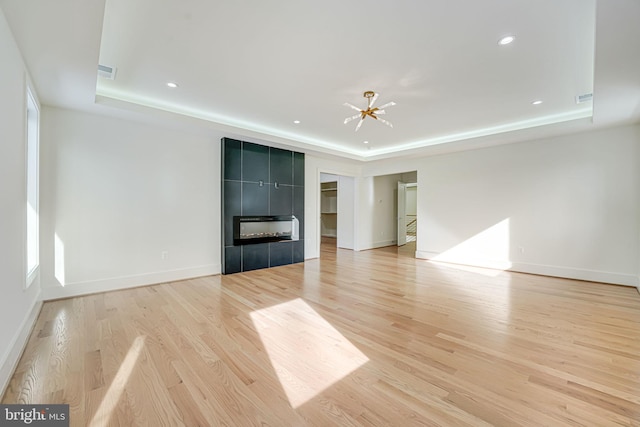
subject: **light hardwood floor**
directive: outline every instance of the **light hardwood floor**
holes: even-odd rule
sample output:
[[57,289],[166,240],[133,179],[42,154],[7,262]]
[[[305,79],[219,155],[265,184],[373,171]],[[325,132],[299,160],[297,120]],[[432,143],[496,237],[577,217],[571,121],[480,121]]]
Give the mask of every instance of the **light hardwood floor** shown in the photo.
[[249,425],[294,426],[528,425],[640,426],[640,294],[632,288],[480,269],[464,269],[411,258],[412,246],[357,252],[341,250],[324,243],[321,258],[301,264],[226,276],[216,276],[45,303],[22,359],[2,401],[6,403],[70,403],[72,425],[172,426]]

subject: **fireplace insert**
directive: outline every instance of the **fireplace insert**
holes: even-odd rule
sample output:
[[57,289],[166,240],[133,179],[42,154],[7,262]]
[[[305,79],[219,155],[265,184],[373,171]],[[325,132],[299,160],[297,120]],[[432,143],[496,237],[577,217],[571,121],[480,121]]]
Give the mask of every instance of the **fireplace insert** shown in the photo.
[[299,221],[294,215],[278,215],[276,216],[233,216],[234,234],[234,245],[239,245],[269,242],[292,240],[299,240]]

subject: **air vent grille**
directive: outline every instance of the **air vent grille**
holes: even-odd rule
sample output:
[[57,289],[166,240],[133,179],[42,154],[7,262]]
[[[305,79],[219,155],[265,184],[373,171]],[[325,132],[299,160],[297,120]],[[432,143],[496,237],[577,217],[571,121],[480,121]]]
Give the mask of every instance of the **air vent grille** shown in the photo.
[[591,101],[593,97],[593,94],[591,93],[587,93],[589,94],[584,94],[576,96],[576,104],[579,104]]
[[99,76],[106,79],[113,80],[115,79],[116,71],[116,69],[117,68],[100,64],[98,66],[98,76]]

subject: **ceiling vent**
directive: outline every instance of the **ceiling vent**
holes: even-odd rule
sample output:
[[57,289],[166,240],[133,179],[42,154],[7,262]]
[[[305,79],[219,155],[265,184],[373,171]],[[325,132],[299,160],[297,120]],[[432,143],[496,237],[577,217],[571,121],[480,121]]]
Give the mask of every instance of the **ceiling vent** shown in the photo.
[[587,93],[589,94],[585,94],[576,96],[576,104],[579,104],[591,101],[593,97],[593,94],[591,93]]
[[117,67],[112,67],[104,65],[99,64],[98,67],[98,76],[99,76],[106,79],[113,80],[115,79],[117,69],[115,68]]

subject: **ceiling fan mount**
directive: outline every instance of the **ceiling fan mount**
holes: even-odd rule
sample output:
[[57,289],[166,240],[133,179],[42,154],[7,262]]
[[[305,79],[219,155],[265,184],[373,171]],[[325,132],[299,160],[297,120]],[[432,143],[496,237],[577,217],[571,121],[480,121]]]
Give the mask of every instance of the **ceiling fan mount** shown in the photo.
[[373,91],[365,91],[362,96],[367,99],[367,109],[361,109],[349,103],[345,103],[344,105],[359,112],[356,115],[349,117],[344,120],[344,125],[358,118],[361,118],[354,131],[358,131],[366,117],[370,117],[383,123],[393,128],[393,125],[389,122],[378,117],[378,115],[386,114],[384,108],[396,105],[395,102],[389,102],[379,107],[375,107],[373,106],[379,95]]

